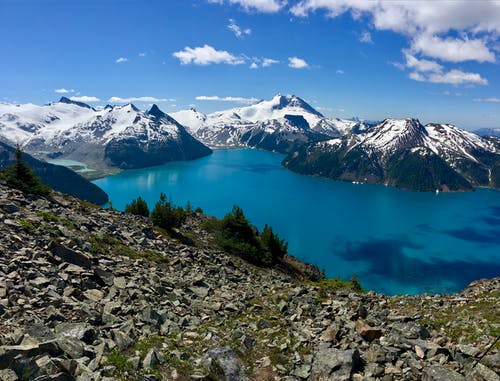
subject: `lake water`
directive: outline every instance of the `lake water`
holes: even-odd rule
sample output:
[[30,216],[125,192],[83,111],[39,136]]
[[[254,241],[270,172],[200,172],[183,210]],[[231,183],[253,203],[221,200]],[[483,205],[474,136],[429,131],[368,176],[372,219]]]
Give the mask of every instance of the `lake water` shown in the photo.
[[121,210],[134,198],[141,195],[152,209],[161,191],[172,197],[175,204],[185,205],[189,199],[193,207],[200,206],[207,214],[222,217],[236,204],[242,207],[248,218],[260,229],[267,223],[281,236],[289,240],[289,252],[302,260],[315,264],[330,277],[339,276],[346,279],[356,274],[365,288],[389,294],[445,293],[458,291],[473,280],[485,277],[500,276],[500,192],[483,189],[468,193],[423,193],[399,190],[381,185],[360,185],[294,174],[280,166],[283,156],[259,150],[216,150],[213,155],[195,161],[170,163],[156,167],[127,171],[94,182],[109,194],[114,207]]

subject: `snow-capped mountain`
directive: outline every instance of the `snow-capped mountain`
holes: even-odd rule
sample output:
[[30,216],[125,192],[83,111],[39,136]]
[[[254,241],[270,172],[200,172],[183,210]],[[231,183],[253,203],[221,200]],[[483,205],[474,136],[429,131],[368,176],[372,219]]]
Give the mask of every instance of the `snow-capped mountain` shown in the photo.
[[424,126],[416,119],[408,119],[388,119],[360,134],[352,134],[303,147],[289,154],[283,163],[289,168],[301,173],[319,175],[348,181],[361,182],[384,183],[401,187],[420,190],[463,190],[470,189],[474,186],[486,186],[500,188],[500,139],[481,137],[448,124],[429,124]]
[[287,152],[299,144],[317,141],[346,134],[360,123],[352,121],[337,119],[328,119],[302,99],[294,95],[284,95],[278,94],[270,100],[263,100],[253,105],[230,109],[205,115],[193,109],[180,111],[170,115],[184,125],[198,138],[207,145],[218,148],[244,146],[256,147],[279,152]]
[[162,112],[154,105],[149,112],[143,112],[131,104],[120,106],[107,106],[99,111],[86,104],[72,101],[64,97],[60,101],[42,106],[30,104],[17,105],[11,104],[0,104],[0,139],[11,145],[19,145],[28,152],[39,158],[60,158],[76,160],[98,168],[112,167],[127,168],[134,168],[160,164],[173,160],[188,160],[210,154],[210,150],[190,135],[181,124]]
[[483,128],[473,131],[476,134],[482,136],[491,136],[500,137],[500,128]]

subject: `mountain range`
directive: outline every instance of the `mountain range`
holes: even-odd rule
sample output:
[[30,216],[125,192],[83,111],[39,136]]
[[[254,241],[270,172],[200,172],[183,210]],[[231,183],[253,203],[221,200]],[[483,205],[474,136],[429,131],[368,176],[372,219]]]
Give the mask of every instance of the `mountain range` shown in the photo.
[[20,145],[22,149],[40,159],[67,159],[82,162],[93,168],[101,169],[105,171],[153,166],[174,160],[188,160],[211,154],[211,150],[188,133],[183,126],[154,106],[147,112],[141,111],[132,104],[117,106],[109,105],[101,109],[96,109],[84,103],[78,102],[62,97],[60,101],[41,106],[30,104],[15,105],[2,103],[0,107],[0,140],[11,145]]
[[481,137],[448,124],[428,124],[424,126],[416,119],[388,119],[362,133],[346,135],[342,137],[304,146],[290,153],[283,161],[283,165],[291,170],[304,174],[313,175],[348,181],[366,183],[381,183],[407,189],[426,191],[453,191],[470,190],[477,186],[500,188],[500,139],[492,137]]
[[270,100],[263,100],[253,105],[217,112],[205,115],[193,109],[176,112],[169,114],[177,121],[187,127],[194,136],[209,146],[217,148],[240,147],[253,147],[282,153],[286,153],[301,145],[344,135],[354,130],[363,130],[368,127],[362,122],[343,119],[330,119],[325,117],[302,99],[294,95],[284,95],[278,94]]
[[23,149],[40,159],[68,159],[78,161],[108,173],[122,169],[146,167],[174,160],[191,160],[210,154],[212,148],[252,147],[287,154],[282,164],[293,171],[309,175],[316,175],[347,181],[367,183],[381,183],[408,189],[427,191],[441,190],[446,191],[470,190],[478,186],[500,188],[500,139],[494,137],[496,130],[483,131],[485,136],[480,136],[452,125],[431,123],[424,126],[416,119],[387,119],[381,122],[327,118],[298,96],[278,94],[269,100],[262,100],[254,104],[208,114],[204,114],[193,108],[167,114],[154,105],[147,111],[142,111],[133,105],[107,106],[100,109],[63,97],[60,101],[43,106],[0,104],[0,140],[12,145],[20,144]]

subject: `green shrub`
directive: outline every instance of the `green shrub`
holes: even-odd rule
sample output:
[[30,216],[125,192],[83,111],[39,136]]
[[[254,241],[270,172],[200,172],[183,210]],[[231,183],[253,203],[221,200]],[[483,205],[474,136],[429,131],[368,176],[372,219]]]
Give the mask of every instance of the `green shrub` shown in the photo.
[[182,207],[177,207],[173,204],[171,200],[167,201],[165,194],[161,193],[160,196],[160,200],[156,203],[154,208],[151,214],[151,220],[154,225],[167,230],[171,230],[176,227],[180,227],[182,223],[186,217],[186,213]]
[[267,224],[261,234],[248,220],[240,207],[234,206],[232,212],[228,214],[221,220],[214,221],[209,224],[211,229],[215,231],[217,244],[223,249],[231,254],[236,255],[250,262],[259,266],[270,266],[278,262],[287,252],[287,245],[286,241],[279,238]]
[[146,201],[141,198],[141,196],[138,196],[137,199],[133,199],[131,203],[126,205],[125,210],[126,213],[132,214],[140,216],[149,217],[150,212],[147,204]]
[[271,255],[274,262],[275,262],[279,259],[282,259],[287,252],[288,247],[288,243],[284,239],[280,239],[273,231],[272,227],[270,227],[266,224],[260,236],[260,240],[262,244],[267,250]]
[[18,146],[15,153],[16,157],[16,163],[11,167],[7,169],[0,175],[11,186],[24,192],[44,196],[49,195],[51,191],[49,187],[42,183],[38,177],[33,172],[29,166],[23,161],[22,152]]

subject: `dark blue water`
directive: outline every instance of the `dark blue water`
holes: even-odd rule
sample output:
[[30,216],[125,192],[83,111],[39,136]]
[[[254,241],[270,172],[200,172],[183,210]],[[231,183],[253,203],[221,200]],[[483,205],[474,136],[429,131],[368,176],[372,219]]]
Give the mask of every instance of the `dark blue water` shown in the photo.
[[199,206],[208,214],[221,217],[231,210],[234,203],[241,206],[252,223],[261,228],[267,223],[289,242],[289,251],[298,258],[315,264],[329,276],[351,277],[356,274],[367,289],[390,294],[410,294],[428,292],[453,292],[461,289],[473,280],[485,277],[500,276],[500,192],[482,189],[469,193],[439,194],[404,191],[380,185],[360,185],[298,175],[290,172],[280,166],[282,155],[256,150],[221,150],[208,157],[194,161],[170,163],[162,166],[138,170],[130,170],[95,182],[109,194],[114,207],[122,210],[127,203],[141,194],[151,208],[158,199],[161,191],[171,196],[176,204],[185,205],[188,199],[194,207]]

